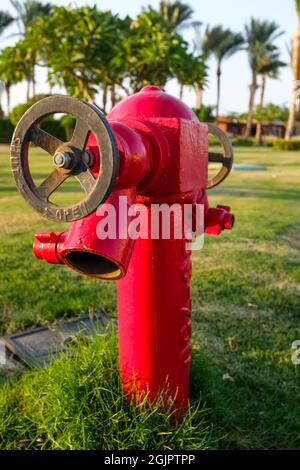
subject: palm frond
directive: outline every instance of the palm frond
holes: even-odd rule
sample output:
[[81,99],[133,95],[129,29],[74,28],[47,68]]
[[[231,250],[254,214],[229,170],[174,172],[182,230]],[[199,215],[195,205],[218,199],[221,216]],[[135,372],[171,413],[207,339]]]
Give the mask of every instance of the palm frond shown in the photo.
[[222,25],[218,25],[210,29],[211,28],[207,27],[204,35],[203,44],[203,51],[205,55],[214,55],[219,63],[224,59],[230,57],[243,48],[245,41],[241,33],[235,33],[228,29],[223,29]]
[[185,22],[191,19],[194,13],[194,11],[190,5],[186,3],[181,2],[180,0],[172,1],[167,0],[165,1],[161,1],[159,7],[160,12],[164,19],[175,27],[177,27],[181,25]]
[[18,20],[22,26],[23,32],[27,30],[30,24],[34,22],[37,17],[44,15],[49,15],[52,9],[52,5],[49,3],[43,3],[39,1],[35,0],[25,0],[23,3],[19,0],[10,0],[11,5],[13,6],[16,11]]
[[0,35],[14,20],[14,19],[9,13],[0,11]]
[[284,32],[280,30],[279,26],[275,22],[266,20],[263,21],[259,19],[251,18],[250,22],[245,26],[245,31],[246,49],[248,53],[248,58],[251,68],[253,72],[258,73],[259,68],[260,60],[265,54],[268,54],[278,50],[276,46],[274,45],[274,41],[281,36]]

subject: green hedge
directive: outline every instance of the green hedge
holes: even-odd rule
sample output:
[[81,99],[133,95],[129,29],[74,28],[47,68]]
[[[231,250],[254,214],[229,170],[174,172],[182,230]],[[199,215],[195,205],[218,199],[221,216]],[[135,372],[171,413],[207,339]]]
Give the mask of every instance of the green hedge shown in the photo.
[[233,146],[246,147],[252,147],[254,144],[255,143],[253,139],[243,138],[234,138],[236,139],[232,139],[231,142]]
[[214,112],[214,108],[215,107],[207,105],[209,106],[202,105],[200,109],[193,109],[198,118],[201,122],[214,122],[215,120]]
[[14,129],[14,127],[8,118],[2,117],[0,117],[0,143],[3,144],[7,144],[11,142],[12,137]]
[[14,107],[9,114],[9,118],[11,122],[14,126],[16,126],[23,115],[30,107],[41,99],[46,97],[50,95],[48,95],[40,94],[42,95],[37,95],[30,99],[28,102],[20,104]]
[[42,122],[41,127],[45,131],[63,141],[67,140],[66,139],[66,132],[61,122],[61,120],[57,120],[50,117],[49,117]]
[[295,140],[289,139],[290,140],[281,139],[277,139],[273,141],[273,146],[276,150],[287,151],[295,151],[300,150],[300,142],[299,140]]
[[[50,134],[54,135],[61,140],[64,141],[66,140],[66,131],[62,124],[60,120],[56,120],[52,118],[47,118],[41,123],[41,128]],[[0,117],[0,144],[10,144],[14,130],[14,126],[8,118]]]
[[[252,147],[255,145],[255,141],[253,139],[239,138],[230,138],[230,143],[231,141],[232,146],[237,147]],[[220,141],[214,137],[210,135],[209,136],[209,145],[216,145],[220,146]]]
[[21,118],[24,114],[29,108],[29,107],[31,107],[26,104],[19,104],[14,107],[9,114],[9,118],[11,123],[15,126],[16,126]]

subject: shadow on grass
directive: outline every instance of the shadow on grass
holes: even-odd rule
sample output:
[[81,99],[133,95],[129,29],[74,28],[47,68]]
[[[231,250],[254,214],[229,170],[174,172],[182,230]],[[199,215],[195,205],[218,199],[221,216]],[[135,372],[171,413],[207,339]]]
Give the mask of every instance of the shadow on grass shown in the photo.
[[[294,395],[286,389],[282,376],[283,370],[289,366],[279,364],[270,366],[262,359],[240,357],[241,369],[236,371],[233,378],[228,374],[223,374],[211,361],[204,357],[200,350],[195,349],[193,353],[193,358],[191,370],[191,401],[201,398],[210,411],[210,417],[213,427],[212,439],[216,448],[221,449],[239,450],[266,449],[300,449],[300,437],[298,431],[300,427],[300,417],[298,411],[299,381],[300,375],[295,372],[295,379]],[[265,369],[265,375],[260,372]]]
[[300,201],[300,191],[287,189],[281,190],[276,188],[272,189],[254,185],[252,188],[239,185],[231,185],[215,191],[215,195],[221,195],[225,199],[226,196],[234,198],[254,198],[269,199],[283,201]]

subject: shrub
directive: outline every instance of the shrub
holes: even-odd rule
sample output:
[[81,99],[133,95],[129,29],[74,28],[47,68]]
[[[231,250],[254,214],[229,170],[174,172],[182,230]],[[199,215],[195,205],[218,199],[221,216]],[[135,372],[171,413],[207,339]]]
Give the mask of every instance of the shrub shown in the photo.
[[14,129],[14,127],[8,118],[2,117],[0,117],[0,143],[2,143],[6,144],[11,142],[12,137]]
[[274,139],[274,137],[269,136],[265,136],[263,140],[263,145],[267,147],[273,147]]
[[300,150],[300,142],[299,140],[295,140],[289,139],[290,140],[281,139],[277,139],[273,141],[273,146],[276,150],[287,151],[295,151]]
[[[253,139],[239,138],[230,138],[231,144],[235,147],[251,147],[255,145],[255,141]],[[209,136],[209,145],[220,145],[220,143],[217,139],[212,136]]]
[[51,117],[49,117],[42,122],[41,127],[45,131],[63,141],[67,140],[66,139],[66,132],[60,120],[55,119]]
[[232,140],[232,144],[233,146],[246,147],[252,147],[254,144],[254,140],[245,138],[237,138]]
[[27,110],[30,106],[27,105],[27,103],[22,103],[24,104],[20,104],[14,107],[9,114],[9,118],[11,122],[14,126],[16,126],[23,115]]
[[[53,117],[45,118],[41,124],[41,128],[50,134],[51,134],[62,140],[66,140],[66,132],[65,127],[60,120],[54,119]],[[11,122],[15,127],[19,121],[27,110],[34,104],[49,95],[37,95],[32,98],[26,103],[20,104],[14,107],[10,113],[9,116]]]
[[195,109],[193,110],[201,122],[214,122],[215,120],[214,112],[214,108],[215,107],[207,105],[209,106],[202,105],[200,109]]
[[14,107],[9,114],[9,118],[12,124],[15,126],[17,125],[19,121],[22,117],[25,112],[35,103],[48,95],[37,95],[32,98],[26,103],[20,104]]
[[70,140],[73,133],[74,127],[75,129],[76,118],[73,118],[75,117],[68,115],[66,115],[61,118],[60,122],[65,131],[66,136],[67,140]]

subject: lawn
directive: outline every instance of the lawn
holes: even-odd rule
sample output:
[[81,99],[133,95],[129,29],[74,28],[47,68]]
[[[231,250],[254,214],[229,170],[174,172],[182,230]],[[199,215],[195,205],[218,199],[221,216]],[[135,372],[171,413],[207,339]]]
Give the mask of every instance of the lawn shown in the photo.
[[[201,406],[198,416],[189,417],[182,425],[176,439],[166,423],[135,425],[136,421],[131,420],[131,433],[118,446],[125,448],[300,449],[300,366],[293,365],[291,359],[291,343],[300,338],[300,157],[298,152],[276,152],[271,149],[236,148],[236,162],[266,165],[267,171],[234,171],[226,182],[209,193],[211,205],[221,204],[230,205],[236,217],[235,229],[218,237],[206,236],[204,249],[193,254],[192,298],[193,302],[193,340],[194,354],[191,383],[194,410],[201,390]],[[3,146],[0,150],[0,330],[3,334],[34,325],[50,323],[57,318],[95,311],[100,308],[112,315],[116,315],[115,283],[91,280],[62,267],[49,265],[34,258],[32,254],[32,240],[34,231],[61,230],[62,226],[45,220],[31,209],[18,194],[9,171],[8,149]],[[0,389],[0,448],[39,448],[46,438],[47,428],[54,439],[44,447],[55,448],[84,448],[84,436],[91,429],[110,399],[104,397],[96,412],[92,413],[88,400],[84,401],[86,415],[80,407],[81,435],[73,443],[74,429],[69,424],[80,417],[76,406],[62,409],[47,414],[45,398],[71,396],[73,390],[55,382],[63,369],[54,364],[48,371],[34,372]],[[41,426],[42,417],[33,424],[28,424],[28,436],[21,440],[20,421],[34,415],[33,409],[38,409],[37,391],[41,389],[47,383],[47,389],[39,398],[46,410],[43,416],[43,433]],[[124,411],[119,421],[111,421],[111,429],[119,443],[124,433],[124,416],[133,416],[134,410]],[[47,174],[48,158],[34,150],[35,156],[33,165],[40,179]],[[97,339],[94,345],[83,346],[82,355],[86,369],[80,380],[85,383],[96,362],[88,362],[86,348],[97,348]],[[160,438],[155,441],[140,437],[159,425]],[[69,200],[79,196],[77,186],[70,185],[63,198]],[[66,357],[64,364],[69,364],[68,386],[78,375]],[[68,431],[67,436],[62,437],[61,422]],[[21,395],[24,401],[18,410],[18,399]],[[103,447],[109,448],[108,440],[102,442]],[[85,447],[95,448],[91,440]],[[11,398],[7,404],[5,398],[9,392]],[[115,377],[106,382],[113,386]],[[89,418],[85,429],[84,416]]]

